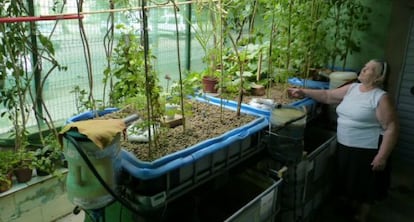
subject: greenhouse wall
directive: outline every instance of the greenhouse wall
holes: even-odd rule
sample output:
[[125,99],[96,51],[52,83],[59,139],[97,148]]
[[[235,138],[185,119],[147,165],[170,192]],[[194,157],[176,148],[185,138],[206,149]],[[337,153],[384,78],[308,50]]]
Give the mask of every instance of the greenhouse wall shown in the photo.
[[[53,120],[57,121],[65,119],[88,109],[87,104],[89,88],[93,85],[93,97],[98,104],[107,102],[109,90],[103,83],[105,69],[107,65],[107,59],[114,52],[107,49],[110,45],[105,37],[108,32],[108,19],[112,12],[114,16],[114,38],[112,47],[114,48],[124,32],[131,31],[142,37],[142,10],[141,1],[130,0],[128,5],[120,5],[117,0],[112,10],[108,1],[83,1],[81,14],[85,32],[83,39],[80,31],[78,19],[64,20],[46,20],[36,21],[36,35],[40,34],[50,37],[55,49],[55,58],[65,69],[54,69],[50,74],[46,74],[51,66],[50,62],[42,59],[42,77],[49,75],[44,86],[43,99]],[[205,16],[195,16],[198,9],[194,4],[191,8],[189,1],[177,1],[175,6],[171,3],[156,5],[150,1],[146,7],[148,22],[149,49],[154,58],[151,63],[158,75],[161,87],[166,88],[169,83],[179,81],[179,72],[183,77],[190,71],[202,71],[205,67],[203,60],[205,53],[193,31],[194,26],[186,25],[190,19],[193,24],[199,24],[206,20]],[[373,57],[380,57],[384,55],[384,42],[386,38],[389,19],[390,2],[384,0],[380,1],[364,0],[364,4],[372,8],[375,13],[370,13],[369,18],[374,21],[368,31],[356,35],[362,44],[360,53],[353,52],[348,57],[346,67],[357,70],[369,59]],[[70,0],[66,1],[64,6],[61,1],[33,1],[35,16],[78,14],[78,1]],[[0,134],[10,131],[13,125],[6,116],[1,116],[0,121]],[[5,81],[5,87],[13,87],[13,77],[9,75]],[[30,113],[30,125],[36,125],[34,113]],[[174,13],[174,7],[178,8],[176,20]],[[259,22],[266,18],[258,16]],[[5,106],[0,106],[0,110],[5,110]],[[31,55],[27,55],[29,60],[33,59]],[[167,80],[166,76],[170,76],[171,80]],[[215,3],[212,0],[204,2]],[[228,11],[232,8],[226,5]],[[335,65],[340,66],[340,60]],[[271,30],[263,30],[264,33]],[[93,74],[93,78],[87,77]],[[122,24],[125,29],[121,29]]]

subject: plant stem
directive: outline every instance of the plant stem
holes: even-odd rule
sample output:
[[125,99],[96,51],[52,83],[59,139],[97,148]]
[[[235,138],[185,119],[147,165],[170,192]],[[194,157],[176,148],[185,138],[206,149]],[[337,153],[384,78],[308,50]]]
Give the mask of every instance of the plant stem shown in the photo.
[[[107,67],[106,69],[110,71],[112,68],[111,63],[111,59],[113,50],[114,38],[114,13],[115,12],[111,11],[108,16],[107,21],[107,28],[108,28],[104,36],[103,44],[104,44],[105,55],[107,59],[106,62]],[[102,103],[105,107],[106,101],[105,103],[107,89],[107,85],[109,84],[109,88],[111,92],[113,88],[113,80],[112,76],[108,79],[107,75],[104,78],[103,94],[102,99]],[[111,10],[115,8],[115,5],[114,0],[109,0],[109,7]]]
[[273,47],[273,43],[275,35],[276,30],[275,23],[275,11],[274,9],[272,14],[271,29],[269,42],[268,59],[268,71],[269,73],[267,77],[268,82],[269,86],[267,86],[267,98],[271,97],[270,96],[271,81],[271,74],[273,74],[272,55]]
[[175,20],[176,36],[175,34],[176,39],[177,57],[177,61],[179,74],[179,78],[180,96],[180,100],[181,110],[183,130],[185,133],[186,129],[185,118],[184,101],[183,84],[183,80],[181,66],[180,46],[179,41],[179,37],[178,20],[177,14],[178,6],[175,5],[175,1],[171,1],[174,5],[174,16]]
[[241,103],[242,103],[243,95],[243,79],[244,65],[244,61],[241,61],[240,55],[238,51],[236,43],[231,35],[232,34],[228,34],[229,38],[230,39],[238,61],[239,65],[239,70],[240,74],[239,75],[240,81],[239,88],[238,101],[236,115],[239,116],[240,116]]
[[82,43],[84,51],[84,54],[87,71],[88,77],[89,91],[88,100],[92,106],[92,109],[95,110],[96,106],[93,94],[93,87],[94,89],[93,80],[93,71],[92,67],[91,56],[88,40],[84,27],[82,18],[81,18],[80,14],[83,10],[83,0],[79,0],[78,2],[77,0],[77,12],[79,16],[78,23],[80,36],[81,36]]

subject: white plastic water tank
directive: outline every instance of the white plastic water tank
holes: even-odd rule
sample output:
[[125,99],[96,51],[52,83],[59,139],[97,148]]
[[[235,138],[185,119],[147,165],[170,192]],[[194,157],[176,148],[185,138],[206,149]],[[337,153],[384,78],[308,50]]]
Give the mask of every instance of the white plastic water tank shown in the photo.
[[329,86],[330,90],[331,89],[337,88],[348,82],[357,78],[357,73],[353,72],[345,72],[339,71],[341,72],[332,72],[329,76],[330,81]]

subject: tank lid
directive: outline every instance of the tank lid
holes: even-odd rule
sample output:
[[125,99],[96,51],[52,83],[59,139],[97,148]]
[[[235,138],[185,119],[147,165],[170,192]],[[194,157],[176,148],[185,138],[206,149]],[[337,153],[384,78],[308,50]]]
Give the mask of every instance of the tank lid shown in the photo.
[[329,76],[330,79],[334,79],[332,78],[339,79],[345,79],[345,80],[357,78],[357,73],[353,72],[344,72],[340,71],[342,72],[332,72]]
[[304,125],[306,122],[306,111],[302,109],[294,107],[282,107],[280,108],[276,108],[272,110],[270,121],[272,125],[282,126],[290,124],[295,125]]

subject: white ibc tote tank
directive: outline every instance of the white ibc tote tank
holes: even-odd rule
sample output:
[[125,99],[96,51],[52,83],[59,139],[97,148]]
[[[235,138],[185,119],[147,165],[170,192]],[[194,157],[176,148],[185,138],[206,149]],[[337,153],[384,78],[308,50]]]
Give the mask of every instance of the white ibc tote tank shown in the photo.
[[330,81],[329,86],[330,89],[338,88],[344,84],[357,78],[357,73],[353,72],[345,72],[339,71],[341,72],[332,72],[329,76]]

